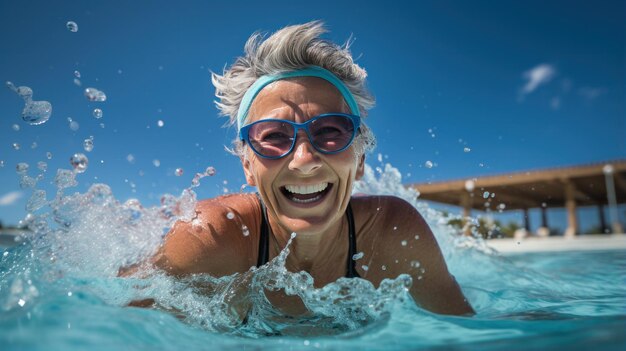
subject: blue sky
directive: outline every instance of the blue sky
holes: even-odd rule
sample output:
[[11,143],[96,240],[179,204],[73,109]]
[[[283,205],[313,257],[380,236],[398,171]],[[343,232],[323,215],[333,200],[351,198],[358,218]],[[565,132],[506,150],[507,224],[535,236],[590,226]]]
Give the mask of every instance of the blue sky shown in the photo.
[[[236,131],[222,127],[226,120],[217,117],[209,70],[220,72],[240,54],[247,38],[256,30],[271,32],[283,26],[319,19],[329,26],[328,39],[341,43],[353,36],[352,50],[357,62],[369,72],[369,86],[378,101],[367,122],[378,137],[378,148],[369,158],[370,164],[378,165],[378,154],[401,171],[407,183],[447,180],[523,170],[597,162],[626,157],[626,6],[624,1],[410,1],[334,1],[301,4],[294,1],[268,1],[260,5],[245,1],[218,2],[204,1],[111,1],[93,2],[5,1],[0,3],[0,79],[33,88],[35,100],[48,100],[54,108],[50,120],[36,127],[21,121],[23,102],[11,89],[0,89],[0,194],[0,222],[14,224],[25,214],[24,206],[30,193],[20,191],[14,166],[19,162],[30,163],[33,176],[38,161],[46,161],[49,167],[41,186],[48,186],[57,168],[69,168],[69,157],[79,151],[89,158],[88,170],[79,176],[79,192],[98,182],[109,183],[118,199],[137,198],[147,205],[156,204],[162,193],[178,194],[189,185],[193,175],[211,165],[217,169],[216,176],[204,179],[198,193],[200,197],[216,196],[226,189],[237,192],[245,180],[237,159],[224,151]],[[82,93],[87,86],[105,91],[107,102],[89,102]],[[93,135],[94,150],[84,151],[83,140]],[[82,87],[74,84],[74,70],[80,71]],[[68,20],[78,23],[77,33],[66,28]],[[102,119],[92,117],[95,107],[103,110]],[[77,130],[70,129],[68,117],[80,124]],[[183,176],[174,176],[176,167],[185,170]],[[430,169],[423,165],[429,160],[436,165]]]

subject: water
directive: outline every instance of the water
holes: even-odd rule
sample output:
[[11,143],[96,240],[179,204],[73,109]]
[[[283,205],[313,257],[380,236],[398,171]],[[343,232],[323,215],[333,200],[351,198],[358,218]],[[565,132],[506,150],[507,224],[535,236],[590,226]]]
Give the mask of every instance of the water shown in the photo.
[[[118,268],[148,258],[159,245],[164,235],[177,219],[193,222],[196,197],[193,184],[180,195],[162,195],[160,206],[144,207],[136,198],[121,202],[106,184],[94,184],[84,193],[72,191],[83,175],[75,170],[56,170],[56,194],[49,194],[36,188],[43,170],[20,163],[16,169],[23,187],[32,191],[28,206],[29,214],[23,221],[30,229],[13,248],[0,249],[0,339],[4,350],[48,349],[51,344],[58,349],[113,349],[117,348],[204,349],[209,345],[213,349],[337,349],[389,350],[440,349],[621,349],[626,341],[623,331],[626,324],[626,252],[535,254],[504,257],[491,250],[480,240],[460,236],[445,224],[448,219],[416,200],[416,193],[401,186],[400,172],[388,165],[376,172],[367,166],[363,182],[356,183],[355,192],[391,194],[404,198],[418,208],[434,230],[448,264],[477,313],[473,318],[435,315],[416,306],[406,291],[412,282],[408,275],[385,281],[378,289],[363,279],[342,279],[321,289],[314,289],[312,277],[305,273],[291,273],[284,269],[289,247],[266,266],[220,279],[201,274],[179,280],[149,269],[140,276],[117,278]],[[266,300],[264,289],[285,291],[302,299],[312,313],[302,318],[286,318]],[[153,297],[160,308],[146,309],[125,307],[130,301]],[[251,307],[246,325],[241,323],[236,309]],[[215,174],[210,166],[197,180]],[[242,227],[242,235],[249,235],[248,227]],[[412,263],[417,269],[420,265],[418,258]]]
[[92,87],[90,87],[85,89],[84,94],[88,101],[101,102],[102,102],[106,101],[107,97],[105,93],[104,92]]
[[11,82],[7,80],[6,84],[9,89],[13,91],[24,100],[25,105],[22,112],[22,119],[26,122],[32,125],[39,125],[48,121],[52,113],[52,106],[50,102],[46,101],[36,101],[32,99],[33,95],[33,91],[30,87],[22,86],[17,87]]

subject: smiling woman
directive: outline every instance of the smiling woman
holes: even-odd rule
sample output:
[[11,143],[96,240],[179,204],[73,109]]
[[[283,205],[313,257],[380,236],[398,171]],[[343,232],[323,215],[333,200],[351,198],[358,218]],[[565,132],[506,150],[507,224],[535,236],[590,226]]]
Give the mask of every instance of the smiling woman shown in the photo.
[[[438,314],[472,314],[473,311],[447,267],[437,243],[429,227],[414,207],[399,198],[387,196],[352,196],[354,182],[363,176],[366,152],[373,148],[375,139],[363,121],[367,110],[373,106],[373,99],[365,87],[366,72],[354,63],[348,49],[319,38],[325,30],[320,22],[311,23],[283,28],[265,40],[259,35],[253,35],[246,45],[245,54],[221,75],[213,74],[219,110],[238,126],[239,138],[235,142],[235,153],[240,157],[247,183],[258,188],[258,194],[238,194],[201,201],[196,206],[196,218],[189,222],[178,222],[168,234],[163,245],[150,262],[169,273],[180,276],[204,272],[216,277],[247,272],[251,267],[263,265],[280,254],[290,241],[290,253],[284,265],[293,272],[305,271],[313,278],[315,287],[322,287],[343,277],[365,279],[377,286],[385,279],[407,274],[414,280],[409,291],[419,305]],[[287,315],[300,315],[308,312],[301,300],[283,291],[266,292],[268,299]],[[357,259],[368,264],[355,265]]]

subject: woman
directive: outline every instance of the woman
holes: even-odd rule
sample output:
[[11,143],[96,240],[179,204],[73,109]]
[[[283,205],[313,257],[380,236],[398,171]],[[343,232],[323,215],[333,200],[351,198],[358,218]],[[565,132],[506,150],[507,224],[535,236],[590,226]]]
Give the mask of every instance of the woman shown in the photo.
[[[312,276],[316,287],[321,287],[342,277],[359,277],[370,281],[377,286],[384,278],[395,278],[403,272],[414,277],[410,293],[418,304],[432,312],[448,314],[469,314],[473,311],[447,267],[431,230],[414,207],[399,198],[384,196],[351,197],[353,182],[363,176],[366,152],[373,148],[374,138],[362,120],[374,102],[365,87],[366,72],[354,63],[348,49],[318,38],[325,30],[320,22],[311,22],[307,24],[285,27],[265,40],[254,34],[245,46],[245,54],[221,75],[213,74],[218,107],[239,130],[235,151],[241,159],[247,183],[258,188],[258,194],[237,194],[199,202],[196,209],[197,217],[192,223],[178,222],[167,236],[163,245],[151,262],[171,274],[182,276],[197,273],[222,276],[246,272],[253,266],[260,266],[277,256],[295,232],[285,267],[291,271],[306,271]],[[273,293],[267,297],[286,313],[299,314],[305,310],[299,298]]]

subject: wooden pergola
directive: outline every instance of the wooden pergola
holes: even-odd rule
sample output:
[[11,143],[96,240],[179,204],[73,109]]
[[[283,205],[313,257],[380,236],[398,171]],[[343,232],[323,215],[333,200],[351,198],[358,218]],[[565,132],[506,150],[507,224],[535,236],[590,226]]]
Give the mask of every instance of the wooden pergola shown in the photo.
[[576,213],[577,206],[597,206],[601,228],[607,228],[604,212],[604,207],[608,205],[612,231],[616,233],[624,233],[617,215],[617,204],[626,203],[626,160],[617,160],[601,163],[521,172],[449,181],[415,184],[409,185],[420,192],[420,199],[459,206],[463,208],[463,217],[469,216],[472,209],[484,211],[488,209],[493,211],[524,210],[525,227],[528,231],[530,227],[528,209],[541,208],[542,227],[547,228],[547,208],[566,208],[568,217],[565,235],[570,236],[578,233],[578,221]]

